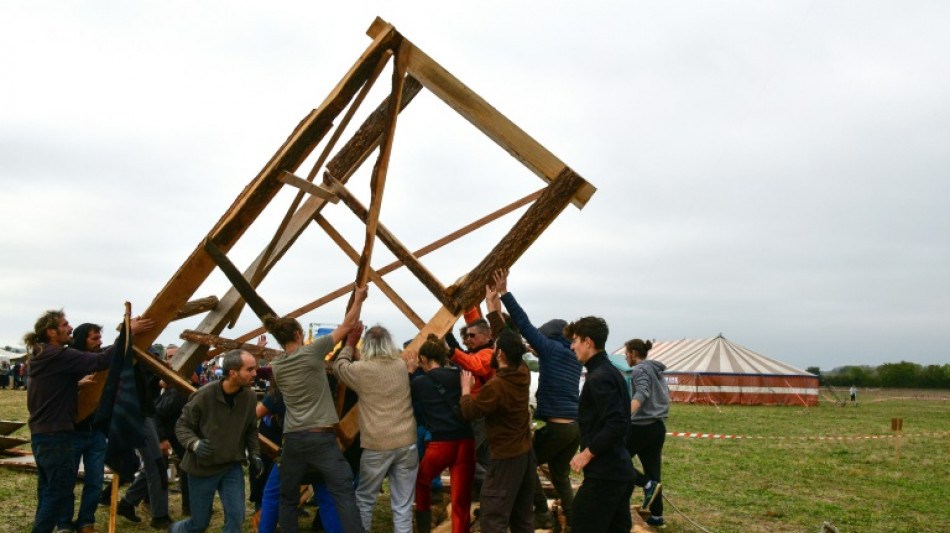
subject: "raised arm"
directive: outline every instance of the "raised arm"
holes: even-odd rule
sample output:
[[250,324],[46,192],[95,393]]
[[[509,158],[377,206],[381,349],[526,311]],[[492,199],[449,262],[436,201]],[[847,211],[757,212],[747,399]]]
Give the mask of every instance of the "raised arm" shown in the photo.
[[331,333],[334,345],[342,341],[353,328],[357,326],[360,316],[362,304],[366,299],[368,295],[368,286],[364,286],[356,289],[354,295],[354,299],[353,304],[347,312],[342,323]]

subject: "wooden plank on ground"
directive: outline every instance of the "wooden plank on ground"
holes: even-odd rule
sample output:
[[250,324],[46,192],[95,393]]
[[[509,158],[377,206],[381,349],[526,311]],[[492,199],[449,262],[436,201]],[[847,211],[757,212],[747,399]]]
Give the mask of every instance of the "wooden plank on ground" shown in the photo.
[[0,420],[0,435],[9,435],[26,425],[26,422],[18,421],[14,421]]

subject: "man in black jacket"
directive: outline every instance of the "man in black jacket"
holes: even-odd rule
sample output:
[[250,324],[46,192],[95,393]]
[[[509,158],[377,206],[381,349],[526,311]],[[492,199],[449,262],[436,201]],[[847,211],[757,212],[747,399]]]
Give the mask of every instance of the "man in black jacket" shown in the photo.
[[625,439],[630,421],[630,395],[622,375],[610,362],[604,349],[609,330],[605,321],[598,317],[585,317],[567,325],[564,332],[566,337],[572,340],[571,348],[587,369],[587,378],[579,400],[579,420],[582,451],[571,460],[571,468],[577,472],[584,471],[584,480],[575,497],[571,527],[574,533],[620,531],[627,532],[632,529],[630,502],[636,477],[630,455],[625,446]]

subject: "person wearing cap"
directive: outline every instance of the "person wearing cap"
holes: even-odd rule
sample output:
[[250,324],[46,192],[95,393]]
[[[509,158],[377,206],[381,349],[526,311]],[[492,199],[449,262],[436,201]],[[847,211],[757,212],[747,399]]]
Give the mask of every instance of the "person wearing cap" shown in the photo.
[[[549,320],[538,329],[533,325],[527,314],[507,288],[508,269],[499,269],[493,273],[495,288],[513,323],[537,355],[539,367],[536,417],[545,421],[545,425],[534,432],[533,447],[539,465],[548,464],[552,483],[561,501],[561,508],[569,523],[572,510],[574,495],[570,479],[570,462],[580,445],[580,431],[577,423],[578,411],[578,386],[583,365],[571,350],[570,343],[562,334],[567,322],[560,319]],[[555,531],[560,529],[559,523],[553,519],[547,505],[547,500],[539,480],[535,488],[534,503],[536,526],[543,529],[555,527]]]

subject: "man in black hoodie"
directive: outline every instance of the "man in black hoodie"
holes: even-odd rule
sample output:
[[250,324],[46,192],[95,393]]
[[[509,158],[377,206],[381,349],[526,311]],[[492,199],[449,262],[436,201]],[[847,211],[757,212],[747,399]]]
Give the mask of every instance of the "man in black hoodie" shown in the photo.
[[604,349],[609,330],[605,321],[598,317],[584,317],[566,326],[564,335],[572,341],[571,348],[587,369],[587,376],[579,401],[579,419],[582,451],[571,460],[571,467],[576,472],[584,471],[584,481],[575,496],[571,527],[573,533],[628,531],[632,529],[630,502],[636,476],[625,441],[630,421],[630,395],[622,375],[610,362]]
[[[38,470],[37,487],[38,503],[32,529],[32,533],[48,533],[53,531],[60,514],[71,499],[77,476],[73,463],[74,459],[73,444],[76,416],[78,408],[78,382],[84,376],[109,367],[113,358],[114,346],[99,353],[84,352],[66,346],[72,341],[72,330],[62,310],[49,310],[37,320],[32,331],[23,337],[31,356],[30,364],[33,383],[28,392],[29,425],[31,433],[31,446]],[[153,321],[137,319],[131,322],[132,335],[152,329]]]

